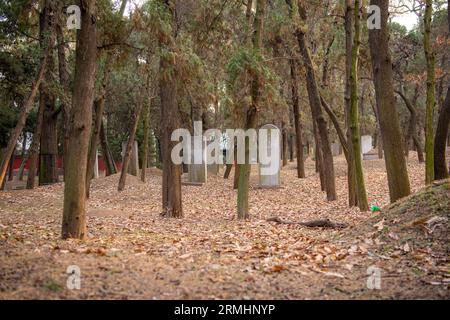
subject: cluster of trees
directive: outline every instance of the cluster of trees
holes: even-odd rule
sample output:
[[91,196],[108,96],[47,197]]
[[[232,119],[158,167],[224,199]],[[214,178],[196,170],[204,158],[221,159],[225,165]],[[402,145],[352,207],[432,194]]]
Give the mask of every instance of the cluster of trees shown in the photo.
[[[119,160],[123,141],[127,141],[118,191],[125,189],[130,153],[135,139],[141,143],[142,181],[148,165],[161,165],[163,172],[162,212],[165,217],[183,217],[181,190],[182,167],[171,162],[170,155],[175,143],[170,140],[172,131],[180,127],[192,129],[194,121],[202,121],[204,128],[256,128],[270,121],[283,129],[283,165],[296,154],[298,178],[305,178],[304,160],[312,145],[322,188],[330,202],[337,198],[335,176],[331,143],[340,142],[348,165],[349,205],[368,211],[368,206],[361,155],[361,134],[375,135],[380,155],[385,157],[391,202],[395,201],[411,193],[406,163],[410,149],[417,150],[420,161],[426,161],[426,183],[449,177],[445,156],[450,118],[448,37],[449,33],[448,1],[427,0],[410,9],[407,3],[384,0],[371,0],[370,5],[380,7],[379,29],[367,28],[367,2],[358,0],[325,1],[283,0],[146,0],[138,6],[125,0],[77,0],[81,15],[81,29],[74,31],[66,28],[68,1],[44,0],[13,1],[7,0],[0,4],[1,51],[0,58],[2,156],[0,182],[4,183],[19,140],[30,162],[28,187],[32,189],[39,166],[39,184],[58,183],[57,157],[63,155],[65,188],[62,238],[83,238],[86,234],[85,211],[98,146],[106,162],[108,174],[118,173],[114,160]],[[235,165],[235,186],[237,190],[237,214],[240,219],[248,219],[250,164]],[[389,20],[389,11],[405,9],[418,13],[421,18],[419,24],[411,31]],[[226,178],[231,173],[231,166],[226,169]],[[245,155],[249,158],[248,140]]]

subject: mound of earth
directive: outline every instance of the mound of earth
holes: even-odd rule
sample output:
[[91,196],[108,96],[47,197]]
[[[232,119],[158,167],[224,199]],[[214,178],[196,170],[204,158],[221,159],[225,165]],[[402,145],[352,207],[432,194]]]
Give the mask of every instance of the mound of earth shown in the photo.
[[382,213],[370,219],[364,224],[358,226],[357,229],[352,231],[349,235],[353,236],[358,235],[364,236],[373,231],[374,225],[380,232],[379,236],[382,241],[402,240],[411,240],[411,244],[421,247],[438,246],[436,245],[448,246],[449,234],[450,200],[450,183],[447,181],[440,181],[408,197],[385,208]]
[[[376,267],[380,269],[385,286],[381,288],[380,295],[384,297],[401,298],[450,298],[449,288],[450,280],[450,232],[449,228],[450,208],[450,181],[440,181],[402,200],[383,209],[382,213],[349,230],[341,236],[337,242],[349,245],[349,254],[346,259],[347,266],[357,265],[364,266],[359,272],[365,272],[365,268]],[[365,262],[360,262],[362,257]]]

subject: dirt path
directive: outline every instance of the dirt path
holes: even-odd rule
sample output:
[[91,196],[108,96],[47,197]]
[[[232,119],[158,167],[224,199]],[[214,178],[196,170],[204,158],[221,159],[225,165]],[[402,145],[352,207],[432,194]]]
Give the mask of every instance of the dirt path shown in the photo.
[[[0,298],[37,298],[180,299],[223,299],[400,298],[441,297],[448,294],[448,289],[424,283],[406,271],[390,270],[383,279],[382,290],[368,290],[366,269],[381,259],[372,256],[364,246],[355,248],[353,243],[337,241],[343,231],[314,229],[270,223],[264,220],[274,216],[293,221],[326,218],[356,226],[373,215],[346,208],[346,161],[340,157],[336,161],[337,182],[339,201],[328,203],[320,189],[313,162],[307,161],[307,179],[298,181],[293,163],[282,170],[284,189],[274,190],[262,190],[254,188],[250,194],[252,220],[248,222],[234,221],[236,195],[232,188],[232,179],[224,181],[221,177],[211,177],[204,187],[183,186],[183,203],[185,218],[181,220],[170,220],[159,217],[161,178],[157,170],[150,170],[149,182],[145,184],[130,176],[126,192],[117,194],[118,175],[94,181],[88,216],[88,238],[85,242],[60,240],[63,184],[28,191],[24,190],[0,193]],[[383,160],[365,162],[369,203],[382,206],[388,203],[387,183]],[[73,264],[81,269],[81,290],[69,290],[66,286],[68,275],[65,270]],[[411,155],[409,169],[414,191],[422,187],[423,168]],[[257,185],[257,176],[252,175],[252,187]]]

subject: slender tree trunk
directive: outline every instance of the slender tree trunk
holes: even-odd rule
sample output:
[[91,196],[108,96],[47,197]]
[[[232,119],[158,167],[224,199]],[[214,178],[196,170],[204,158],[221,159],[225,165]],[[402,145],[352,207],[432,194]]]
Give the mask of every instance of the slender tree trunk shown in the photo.
[[297,174],[298,178],[302,179],[306,177],[305,171],[303,146],[302,127],[301,123],[300,114],[298,87],[297,66],[296,60],[292,59],[290,61],[291,83],[292,99],[294,118],[294,124],[296,136],[296,145],[297,167]]
[[106,176],[109,176],[117,173],[118,171],[112,154],[108,143],[106,130],[104,120],[103,118],[102,121],[100,131],[100,141],[102,150],[102,154],[106,165]]
[[23,181],[24,170],[28,157],[26,147],[28,135],[27,131],[23,133],[24,137],[22,143],[22,159],[20,167],[18,173],[18,179],[19,181]]
[[424,47],[427,69],[427,89],[426,108],[425,135],[426,143],[425,141],[426,164],[426,184],[430,184],[434,179],[434,129],[433,125],[434,119],[434,112],[436,101],[435,93],[436,89],[435,68],[435,55],[431,41],[431,32],[433,9],[433,0],[425,0],[426,8],[425,6],[424,25]]
[[118,187],[119,193],[125,189],[126,180],[128,173],[128,169],[130,161],[133,146],[135,142],[136,131],[139,123],[139,119],[142,108],[143,102],[142,104],[142,100],[138,105],[133,116],[133,123],[131,127],[127,144],[124,156],[122,169]]
[[13,181],[14,177],[14,165],[15,155],[16,147],[15,147],[11,156],[11,158],[9,162],[8,173],[8,181]]
[[[49,75],[47,74],[45,86],[41,86],[41,97],[40,101],[44,104],[44,110],[40,145],[39,178],[39,185],[50,185],[58,182],[58,175],[57,158],[58,152],[57,143],[58,139],[57,132],[57,127],[56,100],[53,94],[50,94],[46,88],[47,84],[50,84],[52,80],[49,80]],[[48,66],[53,65],[53,62]]]
[[353,27],[354,9],[352,0],[346,0],[345,24],[346,62],[346,74],[345,97],[345,112],[346,118],[348,154],[347,160],[347,172],[348,194],[349,207],[357,206],[356,174],[354,165],[353,146],[350,124],[351,124],[350,113],[351,115],[351,77],[352,61],[353,39]]
[[[448,87],[446,97],[442,105],[439,116],[434,144],[434,163],[435,179],[444,179],[449,177],[449,167],[446,158],[446,145],[450,146],[450,87]],[[449,0],[447,6],[448,6],[447,11],[448,29],[447,40],[450,33],[450,0]]]
[[382,139],[381,130],[379,130],[379,137],[377,143],[378,153],[378,157],[379,159],[383,159],[384,154],[383,151],[383,144]]
[[228,164],[226,165],[226,169],[224,173],[224,179],[229,179],[229,177],[231,173],[233,166],[234,165]]
[[[410,122],[408,132],[409,130],[408,136],[411,137],[416,148],[418,155],[419,162],[422,163],[424,162],[423,147],[418,136],[417,125],[417,114],[416,109],[409,99],[407,97],[403,91],[402,89],[395,92],[401,97],[410,113]],[[409,150],[409,138],[407,138],[407,143],[405,140],[405,144]]]
[[361,211],[368,211],[369,209],[362,165],[362,156],[360,136],[358,100],[358,64],[360,40],[360,12],[361,8],[359,0],[355,0],[354,17],[354,25],[355,29],[353,46],[352,51],[352,65],[350,78],[351,86],[351,99],[350,122],[350,126],[352,138],[353,158],[356,177],[356,184],[357,204]]
[[344,132],[342,128],[336,115],[328,104],[322,96],[321,95],[321,99],[322,105],[324,109],[329,116],[337,133],[340,142],[343,150],[343,152],[348,163],[348,144],[345,133]]
[[89,144],[92,122],[92,107],[94,96],[97,52],[96,1],[79,0],[79,4],[81,11],[81,28],[77,33],[77,44],[75,62],[75,75],[73,85],[72,106],[70,112],[70,127],[68,128],[69,138],[65,164],[66,170],[64,193],[64,205],[62,227],[62,239],[73,238],[84,239],[86,235],[86,180],[87,160],[89,149]]
[[94,121],[93,128],[90,141],[90,145],[88,155],[88,159],[86,175],[86,197],[89,198],[90,196],[90,192],[91,180],[93,179],[94,175],[95,166],[98,155],[98,147],[100,139],[100,132],[102,124],[104,108],[105,104],[105,97],[102,93],[102,95],[99,99],[94,101]]
[[291,132],[289,135],[289,162],[294,162],[294,136]]
[[145,109],[144,114],[144,137],[143,142],[144,146],[143,147],[142,164],[141,177],[141,181],[144,182],[146,181],[146,170],[148,166],[148,161],[149,139],[149,135],[150,127],[149,129],[150,115],[150,101],[149,103]]
[[[240,165],[239,175],[237,204],[238,218],[241,220],[249,218],[249,205],[248,201],[249,187],[249,181],[251,169],[250,148],[250,139],[246,138],[245,145],[245,164]],[[263,88],[263,84],[259,75],[255,74],[253,77],[251,87],[251,105],[247,111],[246,120],[246,129],[254,129],[256,126],[258,111],[260,109],[260,105]],[[266,0],[257,0],[256,5],[256,13],[254,21],[254,29],[252,41],[254,50],[262,55],[262,43],[264,28],[264,18],[266,10]]]
[[[56,25],[57,48],[58,58],[59,81],[65,92],[70,92],[69,79],[69,75],[67,67],[66,56],[65,52],[66,46],[64,39],[63,29],[65,25],[66,17],[63,12],[63,1],[60,1],[58,8],[58,21]],[[70,107],[70,97],[65,95],[60,100],[63,120],[63,167],[65,172],[65,161],[67,157],[68,139],[69,141],[68,129],[70,125],[69,121]]]
[[369,41],[372,60],[373,76],[377,101],[376,105],[383,142],[385,154],[385,159],[391,203],[410,194],[410,187],[405,158],[403,152],[403,143],[396,108],[393,86],[392,62],[389,49],[389,41],[388,12],[389,0],[371,0],[370,4],[379,6],[381,10],[381,29],[377,29],[369,30]]
[[[323,115],[322,111],[320,95],[313,64],[307,42],[305,28],[298,26],[295,32],[306,72],[306,81],[311,111],[314,120],[317,124],[317,128],[320,138],[320,142],[323,161],[322,167],[324,172],[325,186],[328,201],[332,201],[337,200],[333,159],[329,140],[327,123]],[[301,0],[297,5],[301,23],[306,24],[306,11]]]
[[449,177],[449,170],[446,159],[446,146],[447,138],[449,133],[450,119],[450,86],[447,91],[447,95],[441,110],[439,116],[435,139],[434,150],[435,156],[434,161],[435,179],[438,180],[445,179]]
[[321,187],[321,191],[325,192],[326,190],[326,184],[324,171],[323,164],[323,156],[321,143],[321,139],[319,133],[318,134],[317,124],[314,123],[313,129],[316,143],[315,148],[315,160],[316,172],[319,173],[320,183]]
[[[40,104],[44,105],[43,119],[40,140],[39,185],[47,185],[57,183],[58,179],[57,156],[58,152],[57,137],[57,120],[56,99],[55,94],[51,92],[50,87],[55,81],[53,75],[55,68],[55,62],[52,48],[48,59],[47,68],[43,81],[40,87]],[[46,33],[55,28],[54,24],[54,10],[56,5],[53,0],[44,0],[43,10],[40,15],[40,44],[43,49],[46,45]],[[53,36],[49,45],[54,47],[54,38]]]
[[286,129],[286,125],[283,121],[282,126],[282,150],[283,158],[282,163],[283,167],[287,166],[288,162],[288,130]]
[[44,104],[40,104],[39,107],[37,117],[36,126],[34,130],[32,143],[29,152],[29,166],[26,189],[34,189],[36,181],[37,170],[38,164],[38,158],[40,145],[40,141],[42,126],[44,108]]
[[239,181],[239,174],[241,166],[237,162],[237,153],[235,149],[234,158],[234,163],[235,161],[234,168],[234,174],[233,189],[236,190],[238,189]]
[[101,92],[99,98],[95,100],[93,105],[94,113],[94,121],[93,128],[90,141],[90,146],[88,156],[88,160],[86,176],[86,195],[88,199],[90,195],[90,191],[91,181],[94,176],[95,165],[97,161],[98,153],[98,147],[100,140],[100,134],[103,121],[103,115],[105,108],[105,104],[106,96],[111,64],[112,64],[112,56],[109,52],[106,57],[102,82]]

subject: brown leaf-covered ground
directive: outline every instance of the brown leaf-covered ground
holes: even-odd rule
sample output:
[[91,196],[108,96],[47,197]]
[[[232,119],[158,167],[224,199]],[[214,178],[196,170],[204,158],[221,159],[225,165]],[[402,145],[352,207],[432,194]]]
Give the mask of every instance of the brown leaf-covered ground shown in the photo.
[[[232,190],[232,182],[213,175],[203,187],[183,186],[183,205],[185,218],[178,220],[160,217],[161,174],[156,168],[149,170],[148,182],[144,184],[134,177],[129,176],[126,191],[117,193],[118,175],[94,181],[88,212],[88,239],[84,242],[59,240],[62,214],[63,184],[34,189],[0,193],[0,298],[7,299],[295,299],[450,298],[449,287],[448,211],[450,200],[445,195],[437,200],[441,216],[425,212],[422,233],[440,230],[440,245],[418,245],[406,237],[412,234],[407,227],[389,230],[389,226],[402,223],[394,218],[382,220],[383,215],[377,216],[346,207],[346,162],[341,156],[335,160],[339,200],[329,203],[321,191],[312,160],[307,160],[307,179],[297,180],[295,166],[291,163],[282,170],[283,188],[275,190],[258,189],[256,170],[252,176],[252,189],[250,193],[251,220],[246,222],[235,221],[236,192]],[[387,182],[383,160],[364,162],[369,203],[381,206],[389,204]],[[293,222],[329,217],[332,221],[348,223],[350,227],[343,230],[311,229],[296,225],[283,225],[265,221],[272,216]],[[411,155],[408,165],[413,191],[423,188],[423,166]],[[81,290],[70,290],[66,287],[67,269],[71,264],[81,268]],[[381,289],[369,290],[367,270],[371,265],[381,269]],[[409,207],[411,221],[428,209],[418,204],[417,209]],[[426,229],[429,218],[434,218],[431,231]]]

